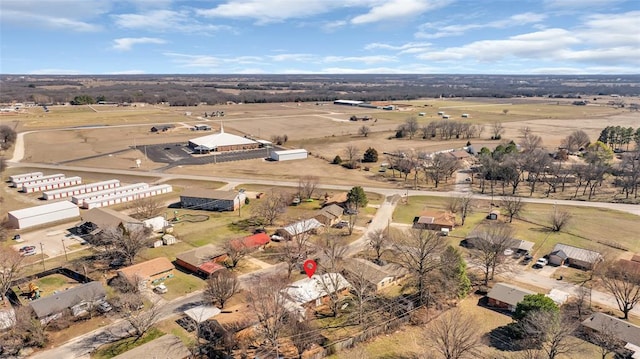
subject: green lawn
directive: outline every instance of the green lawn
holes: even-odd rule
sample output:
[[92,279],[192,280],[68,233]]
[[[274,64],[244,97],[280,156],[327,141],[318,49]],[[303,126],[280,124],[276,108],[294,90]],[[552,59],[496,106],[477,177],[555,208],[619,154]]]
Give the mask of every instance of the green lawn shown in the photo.
[[411,196],[406,204],[401,202],[397,206],[393,215],[393,221],[397,223],[412,224],[414,218],[422,211],[426,209],[444,210],[447,205],[448,198],[442,197],[418,196]]
[[105,359],[112,358],[127,351],[167,334],[155,328],[153,328],[141,338],[137,340],[134,338],[128,338],[104,345],[99,348],[93,353],[91,354],[91,358],[96,359]]
[[204,288],[205,281],[194,275],[188,274],[178,270],[174,270],[174,277],[166,280],[164,282],[168,289],[167,293],[161,295],[163,299],[170,301],[174,299]]

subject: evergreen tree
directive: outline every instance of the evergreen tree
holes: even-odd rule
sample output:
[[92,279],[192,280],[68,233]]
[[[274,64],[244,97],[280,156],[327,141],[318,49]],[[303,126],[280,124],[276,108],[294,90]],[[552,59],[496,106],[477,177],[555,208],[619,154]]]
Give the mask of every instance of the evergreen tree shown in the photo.
[[354,186],[348,193],[347,198],[347,202],[348,202],[353,205],[357,205],[358,208],[361,208],[366,207],[367,203],[368,205],[368,200],[364,191],[362,187],[360,186]]
[[371,147],[369,147],[365,152],[363,156],[363,162],[377,162],[378,160],[378,151]]

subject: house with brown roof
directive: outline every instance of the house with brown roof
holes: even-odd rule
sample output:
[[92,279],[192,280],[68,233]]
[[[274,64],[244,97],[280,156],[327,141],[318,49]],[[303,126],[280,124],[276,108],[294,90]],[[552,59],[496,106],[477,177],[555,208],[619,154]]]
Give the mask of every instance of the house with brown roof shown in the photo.
[[318,211],[314,218],[324,225],[328,227],[340,222],[341,219],[344,212],[343,208],[336,204],[331,204],[324,207]]
[[322,205],[323,207],[335,204],[343,207],[347,201],[348,196],[348,192],[338,192],[340,193],[335,193],[331,195],[325,195],[324,201]]
[[201,188],[186,188],[180,195],[180,200],[182,208],[216,211],[235,211],[245,204],[246,198],[246,194],[243,192],[217,190]]
[[436,231],[441,231],[445,229],[452,231],[455,225],[455,214],[448,211],[443,211],[425,210],[419,214],[419,216],[414,217],[413,224],[413,228],[420,229],[424,229]]
[[345,275],[347,279],[354,278],[360,278],[368,283],[371,287],[377,291],[381,290],[395,284],[400,280],[405,277],[406,273],[401,269],[388,264],[386,265],[380,266],[366,259],[360,258],[346,258],[343,264]]
[[537,293],[506,283],[496,283],[487,295],[488,301],[488,305],[496,308],[505,309],[515,313],[517,304],[523,300],[526,295],[536,294]]
[[453,151],[446,153],[448,154],[457,160],[462,160],[466,159],[470,157],[470,155],[467,151],[461,150],[455,150],[457,151]]
[[165,257],[159,257],[153,259],[123,268],[117,271],[117,274],[128,280],[130,283],[145,286],[149,283],[155,285],[164,280],[174,276],[174,265]]
[[204,246],[195,248],[191,250],[181,253],[176,256],[176,264],[187,270],[203,277],[208,277],[214,272],[225,267],[223,264],[226,260],[228,256],[225,250],[212,244],[209,244]]

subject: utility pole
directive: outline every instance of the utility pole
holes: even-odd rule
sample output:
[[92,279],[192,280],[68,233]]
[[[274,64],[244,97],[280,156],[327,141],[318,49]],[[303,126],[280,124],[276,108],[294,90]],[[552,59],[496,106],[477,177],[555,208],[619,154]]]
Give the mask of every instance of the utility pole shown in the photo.
[[63,237],[62,242],[63,250],[65,255],[65,259],[68,263],[68,257],[66,249],[65,242],[64,238]]
[[43,243],[39,242],[41,249],[42,260],[43,272],[46,271],[45,264],[45,257],[43,249]]

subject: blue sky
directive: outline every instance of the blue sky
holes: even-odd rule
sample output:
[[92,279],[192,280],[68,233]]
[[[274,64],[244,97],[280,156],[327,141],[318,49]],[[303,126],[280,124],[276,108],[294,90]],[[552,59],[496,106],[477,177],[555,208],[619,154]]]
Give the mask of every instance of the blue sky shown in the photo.
[[525,74],[640,74],[640,1],[564,0],[474,0],[222,0],[216,1],[126,0],[1,0],[0,5],[0,74],[329,74],[352,73]]

